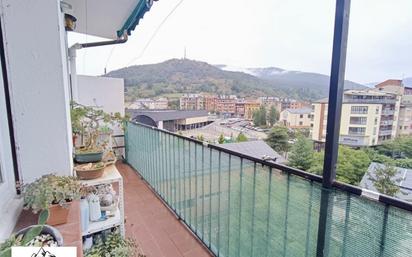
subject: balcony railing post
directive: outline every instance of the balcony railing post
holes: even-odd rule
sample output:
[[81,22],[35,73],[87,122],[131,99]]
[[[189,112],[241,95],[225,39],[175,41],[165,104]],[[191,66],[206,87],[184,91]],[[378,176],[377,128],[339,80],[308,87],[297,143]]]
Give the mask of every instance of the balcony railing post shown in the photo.
[[338,149],[342,103],[344,87],[346,56],[348,33],[350,5],[351,0],[336,0],[335,20],[334,31],[332,60],[328,107],[327,130],[325,148],[325,155],[323,169],[323,188],[321,196],[320,212],[318,228],[317,257],[328,256],[328,233],[330,232],[328,218],[332,212],[329,205],[330,199],[330,190],[336,177],[336,166],[338,154]]

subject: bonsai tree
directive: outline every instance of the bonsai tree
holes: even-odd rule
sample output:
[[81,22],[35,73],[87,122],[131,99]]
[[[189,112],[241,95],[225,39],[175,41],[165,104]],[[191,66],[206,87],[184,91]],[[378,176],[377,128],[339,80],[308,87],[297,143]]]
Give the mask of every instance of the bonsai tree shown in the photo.
[[124,123],[128,120],[128,116],[123,116],[119,113],[110,114],[105,112],[102,110],[72,102],[71,105],[71,114],[72,130],[74,135],[80,135],[82,139],[86,138],[86,142],[83,142],[84,144],[82,148],[77,150],[77,152],[90,153],[103,151],[104,145],[99,145],[98,140],[98,136],[102,133],[107,133],[111,131],[109,127],[110,125],[119,124],[124,130]]

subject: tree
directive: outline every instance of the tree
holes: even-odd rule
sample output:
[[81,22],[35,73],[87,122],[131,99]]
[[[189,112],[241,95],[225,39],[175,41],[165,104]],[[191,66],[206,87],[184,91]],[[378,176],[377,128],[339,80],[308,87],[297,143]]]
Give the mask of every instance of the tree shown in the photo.
[[271,106],[269,113],[269,120],[268,120],[270,125],[272,126],[276,125],[275,124],[279,119],[280,115],[279,113],[274,106]]
[[[346,146],[339,146],[339,152],[338,156],[336,176],[339,181],[355,185],[358,185],[368,168],[371,161],[368,155],[362,150],[356,150]],[[314,160],[312,166],[309,170],[310,172],[322,175],[323,171],[324,151],[314,154]]]
[[223,144],[225,141],[224,135],[222,134],[221,133],[218,139],[218,143],[220,144]]
[[260,106],[260,108],[253,113],[253,122],[255,126],[265,126],[267,123],[266,114],[267,116],[266,108],[264,106]]
[[236,139],[236,142],[244,142],[248,141],[248,139],[246,135],[245,136],[242,132],[240,133],[239,133]]
[[396,168],[391,164],[387,163],[389,164],[381,165],[375,169],[374,174],[369,173],[368,175],[370,180],[372,181],[374,186],[377,190],[379,192],[386,195],[393,196],[400,192],[400,188],[397,183],[402,182],[402,178],[398,178],[396,179],[395,177],[398,172]]
[[204,141],[204,136],[202,134],[198,134],[200,135],[197,135],[197,140],[202,141]]
[[304,170],[308,170],[311,168],[314,156],[313,146],[313,142],[309,139],[302,136],[298,136],[297,140],[293,146],[292,146],[289,158],[289,163],[288,164],[293,167]]
[[288,134],[288,130],[286,127],[282,126],[274,126],[269,133],[267,138],[266,141],[274,150],[280,153],[287,153],[289,149],[289,141],[288,143],[289,138]]

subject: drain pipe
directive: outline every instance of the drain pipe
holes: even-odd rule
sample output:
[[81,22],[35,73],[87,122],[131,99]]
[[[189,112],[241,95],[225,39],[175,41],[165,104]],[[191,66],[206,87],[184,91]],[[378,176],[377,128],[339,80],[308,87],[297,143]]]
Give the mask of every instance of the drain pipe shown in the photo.
[[77,43],[72,46],[68,49],[69,62],[70,70],[70,74],[71,96],[71,100],[74,101],[78,102],[78,96],[79,98],[78,91],[77,75],[76,64],[76,59],[77,53],[76,55],[77,50],[85,48],[89,48],[94,47],[110,45],[121,44],[126,43],[128,39],[128,36],[126,32],[125,32],[122,38],[117,39],[115,40],[105,41],[86,43]]

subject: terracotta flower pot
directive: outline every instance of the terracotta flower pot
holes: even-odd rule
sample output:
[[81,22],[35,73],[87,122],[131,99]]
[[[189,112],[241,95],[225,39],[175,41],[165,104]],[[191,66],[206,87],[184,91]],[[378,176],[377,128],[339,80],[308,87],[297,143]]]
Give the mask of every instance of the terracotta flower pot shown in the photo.
[[47,224],[52,225],[52,226],[62,224],[67,223],[69,211],[70,211],[71,203],[72,202],[67,202],[64,207],[59,205],[60,204],[54,204],[49,207],[49,216],[47,220]]

